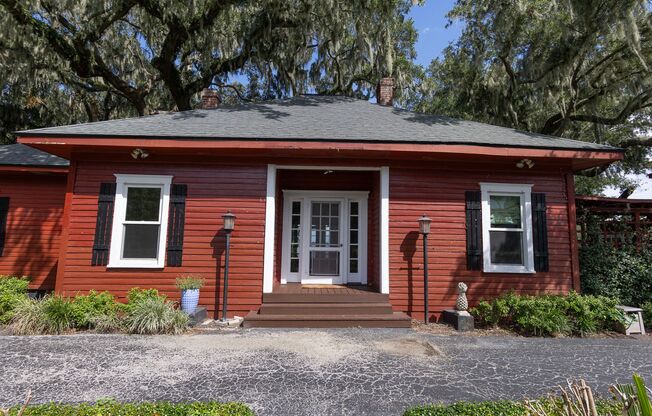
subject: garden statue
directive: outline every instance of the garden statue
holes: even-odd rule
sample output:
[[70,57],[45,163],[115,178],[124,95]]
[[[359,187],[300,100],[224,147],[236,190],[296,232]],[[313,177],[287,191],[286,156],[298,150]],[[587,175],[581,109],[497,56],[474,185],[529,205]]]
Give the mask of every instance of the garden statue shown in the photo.
[[456,310],[459,311],[466,311],[468,308],[468,301],[466,295],[467,290],[468,288],[466,284],[462,282],[461,281],[458,285],[458,295],[456,303]]

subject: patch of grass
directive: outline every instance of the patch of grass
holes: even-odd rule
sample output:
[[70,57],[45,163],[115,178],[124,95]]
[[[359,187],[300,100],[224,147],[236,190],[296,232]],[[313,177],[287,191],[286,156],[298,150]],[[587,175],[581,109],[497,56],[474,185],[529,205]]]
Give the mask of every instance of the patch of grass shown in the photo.
[[[215,402],[175,403],[163,402],[151,403],[123,404],[112,401],[104,401],[96,404],[57,404],[53,403],[40,405],[28,406],[23,414],[25,416],[97,416],[101,415],[128,416],[254,416],[254,412],[242,403],[219,403]],[[20,407],[14,407],[8,412],[12,416],[17,416]]]

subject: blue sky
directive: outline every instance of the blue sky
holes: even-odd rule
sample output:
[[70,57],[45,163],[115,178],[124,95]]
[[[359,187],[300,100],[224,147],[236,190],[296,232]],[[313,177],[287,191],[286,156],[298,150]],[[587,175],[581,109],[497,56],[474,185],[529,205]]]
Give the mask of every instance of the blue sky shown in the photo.
[[416,62],[421,65],[428,66],[432,59],[438,57],[447,46],[458,38],[464,25],[459,22],[454,22],[448,29],[446,26],[448,22],[446,15],[453,6],[455,2],[454,0],[431,0],[426,2],[423,6],[414,6],[409,14],[413,20],[416,28],[419,32],[419,38],[416,46],[417,52],[417,57]]

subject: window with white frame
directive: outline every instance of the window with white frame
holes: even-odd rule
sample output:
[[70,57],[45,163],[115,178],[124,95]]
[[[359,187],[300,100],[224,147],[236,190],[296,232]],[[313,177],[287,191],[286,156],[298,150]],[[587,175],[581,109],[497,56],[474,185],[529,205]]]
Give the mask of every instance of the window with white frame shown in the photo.
[[481,183],[482,203],[483,254],[484,272],[510,273],[534,273],[534,254],[532,232],[531,185],[513,184]]
[[109,263],[107,267],[160,268],[164,267],[170,188],[172,176],[146,175],[132,175],[116,174],[116,192]]

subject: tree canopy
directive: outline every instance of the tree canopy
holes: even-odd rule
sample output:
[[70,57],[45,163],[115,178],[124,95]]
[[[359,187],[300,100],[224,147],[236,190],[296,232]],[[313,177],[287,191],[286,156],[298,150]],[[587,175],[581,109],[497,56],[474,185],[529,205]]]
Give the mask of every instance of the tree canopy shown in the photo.
[[[3,76],[1,105],[22,106],[25,113],[17,122],[19,127],[45,120],[62,121],[70,116],[91,121],[130,115],[144,115],[159,110],[185,110],[193,108],[201,90],[210,87],[222,89],[227,99],[236,96],[240,99],[281,97],[311,91],[330,94],[369,96],[381,75],[393,75],[401,86],[411,82],[416,34],[411,21],[404,17],[411,4],[408,0],[365,0],[352,2],[344,0],[274,0],[252,1],[215,0],[92,0],[0,0],[0,72]],[[25,101],[15,101],[21,95]]]
[[638,0],[458,0],[448,16],[451,21],[460,20],[465,26],[460,39],[447,48],[442,58],[434,60],[426,70],[420,85],[405,103],[418,110],[450,115],[535,132],[581,140],[609,144],[626,148],[626,160],[609,168],[584,172],[585,178],[578,181],[578,191],[585,193],[598,192],[607,184],[629,186],[624,173],[641,173],[648,163],[649,148],[652,144],[652,25],[648,1]]
[[370,98],[380,77],[391,76],[395,79],[397,103],[407,108],[574,139],[614,145],[627,148],[625,162],[585,172],[577,187],[581,193],[597,193],[609,184],[628,188],[627,173],[642,173],[649,163],[652,140],[652,23],[650,0],[458,0],[448,17],[465,25],[460,38],[425,69],[414,64],[417,33],[407,11],[422,0],[257,0],[0,0],[0,142],[11,142],[13,130],[191,109],[198,103],[200,91],[208,87],[218,89],[223,101],[262,100],[312,92]]

